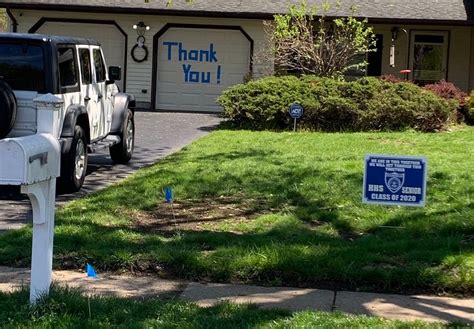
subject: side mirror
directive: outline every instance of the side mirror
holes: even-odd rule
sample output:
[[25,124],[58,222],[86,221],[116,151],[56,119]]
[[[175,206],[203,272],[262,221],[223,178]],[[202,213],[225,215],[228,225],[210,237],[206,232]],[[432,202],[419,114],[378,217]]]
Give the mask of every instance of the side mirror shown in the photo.
[[110,66],[109,69],[109,79],[115,81],[120,81],[122,77],[121,67],[117,66]]

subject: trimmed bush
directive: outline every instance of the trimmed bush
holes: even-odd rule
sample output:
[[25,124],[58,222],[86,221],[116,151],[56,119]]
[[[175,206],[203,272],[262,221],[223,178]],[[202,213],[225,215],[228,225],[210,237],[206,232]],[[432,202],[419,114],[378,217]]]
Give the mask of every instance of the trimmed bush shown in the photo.
[[246,126],[256,128],[270,128],[277,129],[283,127],[287,124],[287,118],[281,115],[282,109],[288,107],[288,100],[297,101],[302,101],[306,91],[303,89],[303,85],[297,77],[290,76],[284,77],[269,77],[264,80],[251,81],[245,84],[239,84],[224,92],[223,96],[218,99],[219,104],[225,109],[225,115],[232,120],[233,123],[241,127]]
[[473,90],[470,95],[468,102],[465,108],[464,113],[466,119],[466,123],[471,124],[469,125],[474,125],[474,90]]
[[453,83],[442,80],[435,83],[424,86],[424,90],[428,90],[445,99],[449,101],[452,105],[451,121],[459,123],[463,121],[463,112],[466,105],[467,94],[455,85]]
[[455,85],[453,83],[445,81],[444,79],[433,84],[425,85],[424,89],[431,91],[437,95],[444,98],[448,100],[453,100],[457,101],[458,106],[462,107],[466,105],[467,94]]
[[407,80],[400,78],[397,77],[393,75],[389,74],[385,74],[381,76],[380,79],[384,81],[394,83],[398,83],[402,82],[407,81]]
[[434,94],[408,82],[393,83],[374,78],[367,77],[351,82],[347,82],[311,76],[296,77],[292,76],[270,77],[228,88],[217,101],[224,109],[224,114],[235,127],[257,129],[288,129],[292,122],[287,110],[292,103],[299,102],[305,109],[305,115],[300,121],[300,127],[311,130],[334,131],[402,130],[413,129],[424,131],[438,131],[445,128],[452,108],[449,102]]

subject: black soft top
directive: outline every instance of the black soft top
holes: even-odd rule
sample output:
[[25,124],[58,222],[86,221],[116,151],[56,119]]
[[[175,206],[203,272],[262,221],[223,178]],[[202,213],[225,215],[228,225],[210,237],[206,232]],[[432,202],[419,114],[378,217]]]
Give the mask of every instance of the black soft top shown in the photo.
[[7,41],[22,42],[33,42],[37,43],[44,42],[48,42],[56,45],[60,44],[79,45],[95,45],[99,46],[101,44],[95,40],[91,39],[80,38],[74,37],[58,36],[37,34],[19,33],[0,33],[0,40],[4,41],[9,40]]

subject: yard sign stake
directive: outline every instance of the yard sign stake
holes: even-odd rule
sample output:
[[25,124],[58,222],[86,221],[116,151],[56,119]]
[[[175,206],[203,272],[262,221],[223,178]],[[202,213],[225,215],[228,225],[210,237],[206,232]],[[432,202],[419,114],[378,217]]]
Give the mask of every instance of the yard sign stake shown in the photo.
[[303,116],[304,112],[304,108],[298,103],[294,103],[290,106],[289,111],[290,116],[294,119],[294,132],[296,132],[297,128],[297,120],[301,118]]

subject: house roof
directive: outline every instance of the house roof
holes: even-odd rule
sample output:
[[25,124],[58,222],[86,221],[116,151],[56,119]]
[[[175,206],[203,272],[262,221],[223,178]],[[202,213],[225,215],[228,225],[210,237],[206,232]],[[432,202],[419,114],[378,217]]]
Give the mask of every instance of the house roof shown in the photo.
[[[291,4],[298,4],[301,0],[192,0],[191,5],[184,0],[172,0],[172,5],[167,6],[168,0],[149,0],[149,4],[142,0],[82,0],[78,1],[64,0],[0,0],[0,6],[11,8],[54,10],[65,10],[111,12],[137,13],[144,14],[184,15],[224,17],[270,18],[274,14],[286,12]],[[341,8],[337,11],[334,4],[327,16],[346,16],[351,14],[351,7],[355,4],[358,8],[356,16],[365,17],[377,21],[394,20],[420,22],[420,21],[468,24],[474,24],[474,0],[340,0]],[[308,0],[309,4],[321,4],[323,0]],[[330,0],[331,3],[336,3],[336,0]]]

